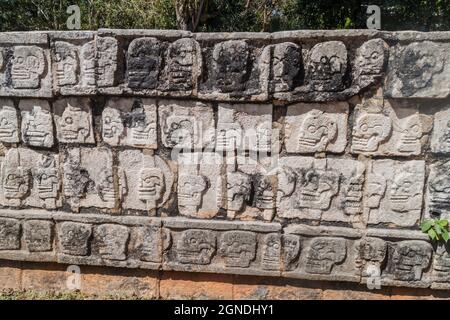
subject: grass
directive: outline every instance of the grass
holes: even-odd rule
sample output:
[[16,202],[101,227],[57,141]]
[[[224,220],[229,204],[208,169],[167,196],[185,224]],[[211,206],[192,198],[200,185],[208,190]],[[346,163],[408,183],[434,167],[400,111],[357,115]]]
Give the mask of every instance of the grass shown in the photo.
[[30,290],[19,291],[11,290],[0,291],[0,300],[142,300],[143,298],[138,296],[130,295],[104,295],[100,296],[96,295],[89,295],[83,294],[79,292],[69,292],[65,293],[48,291],[50,292],[38,292]]

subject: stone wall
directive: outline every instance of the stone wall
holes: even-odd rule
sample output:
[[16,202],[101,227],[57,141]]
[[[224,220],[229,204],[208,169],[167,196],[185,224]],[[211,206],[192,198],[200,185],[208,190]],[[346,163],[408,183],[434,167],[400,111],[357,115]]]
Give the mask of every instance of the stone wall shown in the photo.
[[150,30],[100,30],[96,32],[41,32],[0,34],[0,133],[1,151],[0,218],[0,259],[65,264],[271,277],[364,284],[379,271],[382,287],[450,289],[450,256],[444,246],[430,243],[418,226],[422,219],[438,216],[446,219],[450,212],[450,163],[445,160],[450,151],[450,32],[437,33],[357,31],[295,31],[275,33],[196,33]]

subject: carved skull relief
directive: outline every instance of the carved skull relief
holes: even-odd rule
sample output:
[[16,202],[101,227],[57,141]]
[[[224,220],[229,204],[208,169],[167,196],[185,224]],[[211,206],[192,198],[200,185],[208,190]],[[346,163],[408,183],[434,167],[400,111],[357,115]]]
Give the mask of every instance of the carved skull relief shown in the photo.
[[414,115],[409,117],[405,122],[403,127],[400,128],[401,132],[401,137],[397,145],[398,151],[403,152],[413,152],[421,150],[421,146],[420,139],[422,136],[422,125],[420,119],[418,115]]
[[430,213],[436,214],[440,214],[446,212],[450,210],[450,178],[449,174],[450,167],[450,163],[446,162],[439,166],[432,167],[428,180],[429,200],[429,205]]
[[399,242],[395,248],[392,259],[394,266],[394,275],[396,279],[407,281],[417,281],[421,279],[423,270],[429,266],[432,253],[432,248],[430,244],[423,241],[412,240]]
[[395,212],[407,212],[416,209],[420,207],[422,191],[422,185],[416,182],[417,178],[415,172],[402,172],[397,174],[392,182],[388,195],[391,210]]
[[248,45],[245,41],[239,40],[232,40],[224,42],[215,45],[213,52],[213,73],[215,81],[215,85],[220,91],[225,93],[232,92],[241,92],[245,90],[248,73],[248,69],[250,54]]
[[120,140],[124,133],[124,124],[123,124],[120,111],[114,108],[108,107],[103,110],[102,116],[102,137],[105,142],[113,146],[118,145]]
[[51,112],[43,109],[39,106],[33,106],[32,112],[28,113],[24,113],[22,120],[22,137],[23,141],[30,145],[34,146],[43,147],[53,147],[53,118]]
[[227,267],[238,267],[245,268],[249,267],[251,262],[255,259],[256,255],[256,236],[254,233],[246,231],[228,231],[223,233],[220,242],[220,247],[219,252],[221,256],[225,258],[225,263]]
[[53,156],[43,154],[38,168],[36,171],[35,180],[37,184],[38,194],[41,199],[56,199],[58,195],[60,182],[58,169],[56,167],[55,160]]
[[40,83],[46,66],[46,60],[43,49],[36,46],[16,46],[14,49],[14,54],[11,72],[12,83],[14,88],[19,89],[36,89],[40,87]]
[[383,142],[390,136],[392,128],[392,121],[389,117],[382,114],[374,113],[362,113],[356,120],[353,129],[352,151],[357,152],[374,152],[378,150],[379,145]]
[[245,203],[248,199],[250,195],[251,187],[251,178],[247,174],[240,172],[231,172],[227,174],[227,209],[231,211],[241,211],[244,207]]
[[312,239],[307,253],[306,260],[306,272],[314,274],[331,274],[332,270],[334,266],[341,263],[345,260],[346,256],[346,240],[341,238],[319,238],[321,237]]
[[212,258],[216,251],[216,237],[214,233],[208,230],[197,230],[193,229],[184,231],[181,236],[177,243],[177,258],[180,263],[189,264],[194,264],[205,265],[210,263]]
[[304,174],[304,179],[300,191],[300,197],[298,201],[298,207],[305,208],[327,210],[330,206],[332,197],[333,197],[337,194],[339,185],[339,175],[331,170],[310,169]]
[[337,134],[337,125],[335,121],[328,116],[322,111],[316,110],[312,110],[304,120],[300,127],[298,135],[298,140],[299,148],[314,151],[325,151],[328,143],[332,141],[336,138]]
[[153,89],[157,87],[162,62],[162,58],[161,54],[162,50],[162,45],[156,38],[139,38],[132,41],[129,46],[127,59],[128,77],[128,87],[135,89]]
[[169,70],[168,75],[170,88],[176,90],[189,90],[193,88],[195,69],[194,71],[199,47],[195,40],[187,38],[177,40],[170,45],[168,51],[169,61],[168,66]]
[[345,44],[339,41],[330,41],[317,44],[311,50],[309,54],[309,59],[307,67],[308,78],[310,82],[311,89],[315,91],[339,91],[343,90],[343,79],[347,69],[347,50]]
[[55,58],[56,66],[55,75],[57,83],[60,86],[76,85],[78,83],[79,63],[79,59],[77,50],[75,46],[69,43],[60,41],[56,41],[54,45],[55,49]]
[[18,149],[10,149],[5,158],[3,165],[3,173],[2,180],[5,198],[10,199],[21,199],[25,197],[29,190],[30,186],[30,170],[22,166],[20,162],[20,155]]
[[139,199],[148,203],[154,208],[156,207],[156,203],[160,200],[163,194],[165,186],[164,177],[162,170],[158,168],[144,168],[140,170],[139,182],[139,186],[138,190],[139,194]]
[[274,45],[273,54],[273,64],[272,69],[274,88],[272,89],[276,92],[281,92],[288,91],[292,89],[294,85],[294,80],[299,72],[301,65],[301,58],[300,49],[295,43],[286,42]]
[[0,142],[13,143],[19,142],[19,129],[17,113],[16,109],[14,107],[5,105],[1,107],[0,112]]
[[384,197],[387,185],[384,176],[371,173],[367,177],[366,193],[367,195],[366,204],[368,208],[378,208],[380,205],[381,199]]
[[79,107],[72,106],[71,104],[67,104],[67,106],[62,115],[60,121],[61,134],[61,138],[62,142],[85,142],[90,134],[90,128],[89,113],[86,112]]
[[178,177],[178,205],[181,212],[185,211],[191,214],[195,214],[202,203],[203,194],[206,190],[207,186],[207,182],[205,177],[201,175],[185,174]]

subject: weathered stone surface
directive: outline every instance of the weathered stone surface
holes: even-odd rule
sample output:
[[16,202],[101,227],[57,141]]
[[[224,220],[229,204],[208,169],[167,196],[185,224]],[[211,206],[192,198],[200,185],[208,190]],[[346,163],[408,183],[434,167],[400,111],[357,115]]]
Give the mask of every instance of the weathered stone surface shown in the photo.
[[125,260],[127,252],[126,253],[127,244],[129,237],[129,229],[125,226],[110,224],[103,224],[94,228],[93,237],[93,242],[92,246],[93,248],[94,254],[98,254],[102,259],[115,260]]
[[53,118],[50,106],[48,102],[44,100],[21,100],[19,104],[19,109],[21,113],[22,122],[21,123],[21,138],[24,143],[30,146],[50,148],[54,145],[54,135]]
[[61,33],[55,33],[51,35],[52,55],[52,66],[54,74],[53,82],[55,91],[64,95],[90,95],[95,94],[97,90],[96,75],[96,42],[94,39],[95,33],[91,32],[79,32],[75,34]]
[[445,107],[435,112],[434,116],[433,131],[431,137],[431,150],[433,153],[448,154],[450,153],[450,107]]
[[450,62],[448,58],[448,51],[450,47],[449,43],[445,43],[426,41],[408,43],[406,44],[399,44],[391,48],[389,63],[389,72],[386,79],[385,90],[386,96],[396,98],[410,97],[413,98],[443,98],[448,96],[450,92]]
[[23,229],[25,242],[28,250],[32,252],[51,251],[53,247],[53,228],[54,224],[50,221],[34,220],[27,220],[23,225]]
[[174,180],[174,175],[171,169],[164,159],[158,156],[150,155],[144,153],[138,150],[126,150],[119,152],[118,156],[119,160],[119,166],[118,170],[122,173],[123,181],[119,184],[124,189],[123,193],[122,208],[126,209],[147,210],[152,216],[156,213],[155,209],[161,207],[168,199],[172,192],[172,188]]
[[177,149],[186,149],[186,150],[207,148],[211,149],[214,147],[213,143],[215,139],[215,120],[212,105],[200,102],[183,102],[175,100],[160,101],[158,107],[160,126],[161,139],[165,147]]
[[54,111],[54,117],[57,133],[58,141],[61,143],[74,144],[84,144],[95,143],[92,120],[91,101],[87,98],[65,98],[56,101],[53,103]]
[[183,153],[178,155],[178,186],[177,190],[178,198],[178,210],[181,215],[202,218],[211,218],[217,215],[219,210],[219,204],[217,200],[220,196],[222,183],[223,159],[218,153],[197,152],[199,153]]
[[102,114],[102,138],[105,143],[112,146],[130,146],[153,149],[157,149],[157,121],[156,102],[150,99],[110,98],[107,102]]
[[216,147],[216,151],[249,150],[264,152],[270,152],[272,148],[272,105],[240,105],[219,104],[217,128]]
[[61,253],[69,255],[80,256],[85,256],[89,254],[90,250],[90,243],[92,232],[92,226],[88,224],[72,222],[64,222],[59,225],[58,236],[59,244],[61,251]]
[[407,106],[395,101],[384,100],[381,98],[373,98],[365,100],[356,107],[352,135],[352,142],[351,149],[354,154],[374,155],[407,156],[421,154],[423,146],[427,140],[428,134],[432,126],[432,120],[429,116],[419,113],[417,107],[411,107],[411,103]]
[[216,43],[213,47],[209,47],[205,48],[203,54],[204,60],[203,62],[206,74],[205,80],[200,84],[198,96],[202,98],[226,100],[243,100],[262,101],[267,99],[268,95],[268,79],[270,71],[270,52],[269,48],[241,39],[243,40],[230,40]]
[[20,240],[21,225],[19,221],[14,219],[4,218],[0,218],[0,250],[15,250],[19,249],[21,245]]
[[376,160],[371,163],[371,168],[368,170],[366,192],[368,199],[365,203],[365,207],[369,209],[369,224],[373,224],[386,223],[401,227],[412,226],[416,225],[420,218],[422,209],[424,178],[425,180],[425,165],[424,161],[418,160],[414,160],[402,162],[391,160]]
[[14,106],[13,100],[8,100],[2,99],[0,102],[0,141],[3,143],[19,143],[19,132],[18,113]]
[[302,103],[288,106],[285,122],[285,135],[284,135],[286,150],[291,153],[308,153],[325,152],[325,151],[337,153],[343,152],[346,146],[347,140],[347,128],[348,104],[344,102],[332,104],[306,104]]

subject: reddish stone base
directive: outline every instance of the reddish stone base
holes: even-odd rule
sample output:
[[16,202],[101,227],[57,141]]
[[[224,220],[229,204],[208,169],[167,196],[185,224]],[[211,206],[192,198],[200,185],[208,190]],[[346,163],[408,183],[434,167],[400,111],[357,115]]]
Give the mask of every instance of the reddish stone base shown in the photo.
[[[353,300],[396,299],[450,299],[450,291],[438,291],[427,289],[400,288],[388,287],[377,290],[368,290],[365,286],[348,283],[338,283],[246,276],[194,273],[152,271],[81,266],[81,283],[80,294],[85,296],[106,297],[131,297],[149,299],[297,299],[337,299],[342,300],[349,299]],[[0,290],[31,291],[41,293],[69,293],[66,283],[70,274],[66,270],[66,265],[22,262],[0,261]]]

